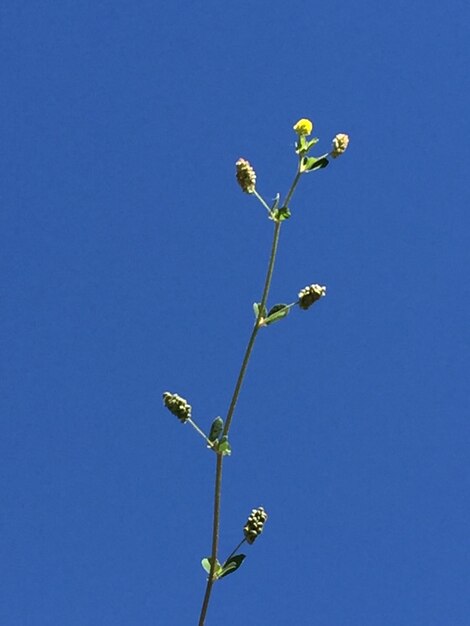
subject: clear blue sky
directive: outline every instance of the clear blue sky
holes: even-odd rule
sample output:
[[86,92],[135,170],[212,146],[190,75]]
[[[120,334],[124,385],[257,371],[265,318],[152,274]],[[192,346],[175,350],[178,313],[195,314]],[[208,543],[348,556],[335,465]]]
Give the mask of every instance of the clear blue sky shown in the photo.
[[256,166],[259,190],[268,198],[287,190],[295,169],[292,126],[299,117],[312,118],[324,152],[338,131],[351,136],[349,151],[325,170],[304,177],[291,206],[293,216],[283,227],[270,304],[292,301],[300,288],[315,281],[327,285],[329,295],[307,312],[298,311],[260,334],[232,429],[233,456],[225,462],[221,546],[222,556],[235,547],[250,509],[263,504],[270,516],[263,536],[249,549],[242,569],[216,585],[207,626],[462,626],[470,624],[469,459],[469,199],[469,4],[463,1],[254,2],[60,1],[3,0],[0,10],[1,85],[0,108],[2,315],[1,435],[0,622],[3,626],[187,626],[196,624],[206,579],[199,560],[210,551],[213,457],[189,426],[182,426],[162,407],[161,394],[167,389],[187,397],[202,428],[226,411],[252,322],[252,303],[260,297],[272,227],[260,205],[236,186],[233,164],[242,155]]

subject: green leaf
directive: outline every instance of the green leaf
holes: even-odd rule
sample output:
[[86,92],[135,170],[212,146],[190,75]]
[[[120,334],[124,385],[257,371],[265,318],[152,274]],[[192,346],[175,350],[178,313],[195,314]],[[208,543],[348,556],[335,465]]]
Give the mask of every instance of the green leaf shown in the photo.
[[[207,557],[203,559],[202,558],[201,564],[203,568],[207,573],[208,574],[210,574],[211,566],[211,557]],[[218,560],[216,560],[216,565],[214,574],[218,577],[219,577],[221,570],[222,572],[222,567]]]
[[321,157],[317,158],[313,157],[303,157],[300,166],[300,170],[302,173],[306,173],[314,171],[320,169],[324,168],[330,163],[326,157]]
[[288,207],[281,207],[281,208],[274,211],[272,215],[274,220],[279,221],[283,221],[287,219],[291,216],[291,213]]
[[308,141],[307,148],[309,151],[311,147],[313,147],[317,142],[318,144],[319,138],[317,137],[315,137]]
[[226,435],[222,437],[218,446],[218,451],[222,453],[223,456],[230,456],[231,454],[231,447],[227,437]]
[[290,309],[288,305],[284,304],[277,304],[272,307],[269,312],[268,315],[264,321],[266,325],[276,322],[282,319],[288,315]]
[[308,171],[308,168],[313,165],[316,161],[317,160],[313,157],[308,157],[304,156],[301,160],[300,165],[300,172],[304,173],[304,172]]
[[[260,303],[254,303],[253,305],[253,309],[255,314],[256,320],[257,318],[258,320]],[[261,317],[266,317],[267,313],[266,307],[264,305],[263,310]]]
[[298,141],[295,145],[295,150],[296,154],[301,155],[305,155],[309,152],[312,147],[318,143],[319,139],[317,136],[309,140],[307,140],[305,136],[300,136]]
[[287,308],[289,306],[283,303],[279,303],[271,307],[271,308],[268,313],[268,316],[270,316],[274,314]]
[[326,157],[322,157],[324,158],[317,159],[315,164],[308,170],[309,172],[319,170],[317,169],[322,169],[328,166],[329,165],[329,161]]
[[241,565],[246,556],[245,554],[240,554],[232,557],[225,563],[223,567],[221,572],[218,577],[222,578],[236,571]]
[[222,433],[224,425],[223,419],[220,417],[216,417],[212,423],[209,435],[208,437],[209,441],[214,442],[219,436]]

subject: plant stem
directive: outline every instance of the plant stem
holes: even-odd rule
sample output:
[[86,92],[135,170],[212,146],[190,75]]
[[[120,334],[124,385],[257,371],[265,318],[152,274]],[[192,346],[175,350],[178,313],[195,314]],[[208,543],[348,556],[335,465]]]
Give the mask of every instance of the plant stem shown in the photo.
[[[256,337],[260,327],[259,322],[263,308],[266,303],[268,295],[274,267],[274,263],[278,245],[281,223],[276,221],[274,231],[273,240],[263,294],[258,316],[252,331],[245,353],[235,388],[225,422],[223,435],[227,435],[229,431],[234,411],[239,395]],[[214,581],[214,574],[216,566],[219,535],[220,507],[223,463],[223,455],[218,453],[216,464],[214,506],[211,561],[211,568],[209,574],[205,593],[199,620],[199,626],[204,626],[205,619]]]
[[199,620],[199,626],[204,626],[205,619],[214,582],[214,576],[216,565],[219,536],[221,491],[222,480],[223,458],[223,454],[217,454],[215,487],[214,500],[213,527],[212,543],[211,566],[209,574],[205,593]]
[[210,441],[206,435],[197,425],[191,418],[189,418],[185,421],[188,423],[196,430],[196,432],[202,436],[208,445],[208,447],[213,447],[214,443]]
[[301,175],[300,168],[300,158],[299,160],[299,164],[297,172],[293,182],[284,202],[282,206],[288,207],[288,205],[292,197]]
[[[252,351],[260,326],[263,311],[268,298],[274,267],[282,222],[275,221],[272,245],[262,297],[258,312],[258,316],[255,323],[247,346],[226,418],[223,432],[223,436],[227,436],[230,429],[232,419]],[[212,539],[211,565],[200,615],[198,626],[204,626],[205,619],[214,582],[214,575],[216,566],[219,537],[220,513],[223,461],[223,454],[217,453],[215,480],[214,505]],[[287,206],[300,179],[301,173],[298,167],[296,175],[282,206]]]
[[230,428],[234,412],[246,371],[253,347],[260,327],[259,322],[262,316],[262,312],[266,303],[271,282],[280,234],[281,222],[276,222],[275,225],[271,253],[261,302],[259,308],[258,317],[254,325],[245,353],[237,381],[235,388],[225,421],[223,435],[228,435]]
[[267,210],[270,215],[271,215],[271,209],[269,206],[259,193],[255,189],[253,192],[253,194],[261,203]]
[[225,560],[223,564],[224,565],[229,561],[231,557],[235,555],[235,554],[241,546],[242,544],[246,542],[246,537],[244,537],[236,547]]

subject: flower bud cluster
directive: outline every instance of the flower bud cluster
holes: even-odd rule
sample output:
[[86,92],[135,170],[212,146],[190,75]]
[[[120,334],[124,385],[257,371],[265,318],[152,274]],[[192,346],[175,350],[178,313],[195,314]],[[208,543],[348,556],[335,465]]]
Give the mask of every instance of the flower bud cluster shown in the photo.
[[169,392],[165,392],[163,395],[163,399],[164,405],[168,408],[170,412],[174,415],[183,423],[191,418],[191,412],[192,408],[190,404],[183,398],[176,394],[173,394]]
[[349,142],[349,135],[342,133],[335,135],[332,144],[332,148],[331,155],[333,158],[337,158],[345,152],[348,146]]
[[243,530],[246,539],[249,544],[253,544],[256,539],[261,533],[268,516],[263,507],[259,507],[258,509],[253,509],[251,513]]
[[256,175],[254,170],[250,163],[246,159],[240,158],[236,163],[236,177],[239,184],[243,191],[250,194],[254,193],[256,184]]
[[317,284],[313,284],[306,287],[301,290],[298,295],[299,299],[299,304],[300,308],[306,310],[313,304],[322,297],[326,295],[326,287]]

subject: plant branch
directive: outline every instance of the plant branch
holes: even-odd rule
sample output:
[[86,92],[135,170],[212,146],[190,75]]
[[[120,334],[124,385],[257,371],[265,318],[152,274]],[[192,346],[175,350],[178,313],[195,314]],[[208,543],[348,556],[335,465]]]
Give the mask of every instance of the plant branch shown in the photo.
[[283,206],[288,207],[288,205],[292,197],[299,180],[302,173],[300,170],[300,158],[297,172],[293,182],[289,191],[283,204]]
[[270,215],[271,215],[271,209],[269,206],[259,193],[255,189],[253,192],[253,194],[261,203],[267,210]]
[[208,437],[206,435],[197,425],[191,418],[187,418],[186,422],[190,424],[196,431],[198,434],[202,436],[208,445],[208,447],[214,447],[214,443],[210,441]]
[[272,277],[279,239],[281,222],[276,222],[275,225],[272,246],[264,288],[257,319],[254,325],[245,353],[235,388],[225,421],[223,435],[227,435],[230,429],[231,423],[248,364],[258,331],[260,327],[259,322],[262,316],[262,312],[267,300]]
[[238,550],[241,546],[242,544],[246,542],[246,537],[244,537],[236,547],[225,560],[223,564],[225,566],[228,561],[229,561],[231,557],[233,557]]
[[[249,339],[236,384],[224,424],[223,436],[228,436],[233,416],[252,351],[259,330],[263,311],[268,298],[277,252],[282,221],[276,219],[274,229],[273,238],[264,287],[256,321]],[[207,583],[198,626],[204,626],[205,619],[214,582],[214,575],[216,566],[219,537],[221,490],[222,486],[223,454],[217,453],[215,480],[214,509],[213,520],[211,566]],[[287,206],[292,197],[301,175],[299,166],[296,175],[284,201],[283,206]],[[259,200],[261,198],[256,194]]]

